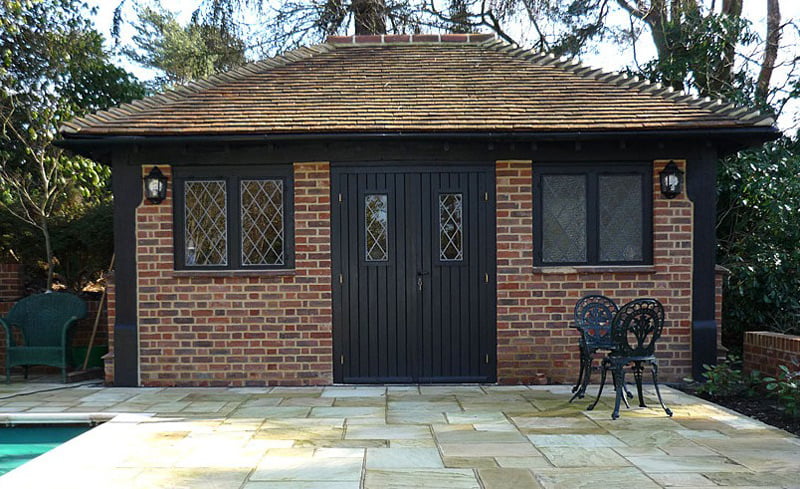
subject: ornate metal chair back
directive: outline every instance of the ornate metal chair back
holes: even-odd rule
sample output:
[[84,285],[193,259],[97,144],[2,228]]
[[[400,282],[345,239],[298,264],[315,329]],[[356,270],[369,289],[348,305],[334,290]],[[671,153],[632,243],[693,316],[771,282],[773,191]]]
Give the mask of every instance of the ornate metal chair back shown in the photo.
[[588,348],[607,348],[613,345],[613,340],[611,334],[612,323],[618,311],[618,307],[615,302],[611,299],[602,295],[589,295],[581,299],[576,305],[574,310],[575,322],[575,327],[580,330]]
[[611,331],[611,336],[615,345],[613,355],[623,357],[650,357],[654,355],[656,341],[660,338],[664,322],[664,310],[662,305],[658,300],[647,298],[649,299],[638,299],[630,302],[621,307],[612,324]]

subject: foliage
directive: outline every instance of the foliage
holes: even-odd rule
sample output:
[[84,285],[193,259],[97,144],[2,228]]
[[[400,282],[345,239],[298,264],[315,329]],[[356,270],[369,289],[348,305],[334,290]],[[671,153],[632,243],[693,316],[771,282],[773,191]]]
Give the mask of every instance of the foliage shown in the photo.
[[764,328],[783,333],[800,334],[800,259],[800,228],[797,224],[800,220],[800,139],[783,138],[756,149],[749,150],[728,158],[720,163],[718,181],[719,194],[717,231],[720,263],[731,271],[724,298],[725,343],[734,348],[740,348],[744,331]]
[[[107,269],[113,252],[113,214],[111,201],[107,198],[105,201],[86,208],[79,216],[55,217],[49,226],[54,257],[53,262],[54,282],[73,290],[81,290],[86,284],[99,280],[101,272]],[[45,254],[44,243],[37,229],[18,220],[6,213],[0,213],[0,240],[3,244],[0,257],[3,261],[20,262],[25,264],[25,276],[26,284],[29,289],[38,291],[45,290],[47,264],[44,259]]]
[[57,258],[55,271],[57,281],[68,288],[74,290],[79,290],[88,283],[96,281],[100,278],[101,273],[107,269],[114,251],[113,232],[113,206],[109,199],[90,208],[77,218],[59,221],[53,227],[53,244],[54,254]]
[[800,363],[795,359],[793,363],[794,370],[790,370],[786,365],[779,365],[780,372],[777,378],[769,377],[764,377],[765,387],[771,396],[777,398],[778,402],[786,411],[790,415],[796,417],[800,416]]
[[[0,185],[0,211],[18,219],[20,228],[37,228],[44,242],[43,256],[34,262],[43,263],[48,271],[47,284],[51,283],[55,261],[51,240],[51,226],[54,220],[68,221],[109,198],[109,170],[98,163],[82,158],[67,155],[54,145],[61,122],[80,115],[143,96],[143,87],[125,71],[113,65],[103,47],[103,38],[90,26],[85,5],[77,0],[46,0],[28,1],[0,0]],[[27,249],[21,249],[13,233],[4,233],[0,247],[6,255],[25,256]]]
[[185,27],[180,25],[173,14],[166,10],[146,7],[140,10],[138,22],[135,26],[136,33],[133,39],[138,49],[128,48],[124,50],[125,54],[135,61],[145,66],[161,70],[165,75],[155,80],[160,86],[186,82],[194,79],[207,77],[215,72],[228,70],[246,62],[244,42],[234,33],[218,26],[202,22],[196,17]]
[[715,365],[703,364],[704,371],[702,375],[705,382],[699,384],[696,388],[697,392],[716,397],[729,397],[744,394],[751,396],[755,394],[755,390],[761,381],[759,371],[752,371],[749,377],[744,375],[741,369],[736,367],[740,365],[741,359],[734,355],[729,355],[726,360]]
[[[664,24],[664,36],[669,47],[663,55],[647,63],[642,67],[642,71],[651,81],[658,82],[683,90],[696,90],[701,96],[714,96],[737,100],[741,87],[753,85],[752,78],[747,76],[740,78],[735,76],[733,63],[728,54],[732,47],[738,45],[745,49],[757,40],[747,20],[735,16],[703,14],[700,10],[690,10],[676,20]],[[740,103],[746,101],[740,99],[735,101]]]

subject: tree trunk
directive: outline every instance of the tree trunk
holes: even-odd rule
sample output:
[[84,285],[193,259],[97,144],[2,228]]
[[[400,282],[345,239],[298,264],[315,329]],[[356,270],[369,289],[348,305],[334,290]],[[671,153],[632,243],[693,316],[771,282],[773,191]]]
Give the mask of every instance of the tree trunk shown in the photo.
[[[663,62],[669,60],[673,54],[674,46],[671,45],[668,35],[668,28],[670,23],[680,23],[680,13],[674,13],[671,19],[667,4],[662,0],[654,0],[651,5],[648,14],[641,19],[648,24],[657,54],[657,58]],[[678,90],[683,89],[683,79],[675,80],[665,79],[664,83]],[[670,9],[676,6],[680,7],[678,0],[674,0],[674,3],[670,5]]]
[[40,228],[44,236],[47,265],[47,273],[46,290],[51,292],[53,283],[53,256],[51,240],[47,218],[42,217]]
[[742,13],[743,0],[723,0],[721,10],[721,15],[730,17],[731,23],[736,23],[737,29],[734,35],[724,47],[721,54],[721,58],[718,64],[712,68],[711,77],[708,81],[705,88],[709,91],[706,95],[718,96],[725,95],[726,89],[732,86],[736,44],[737,44],[741,32],[738,28],[738,23]]
[[386,33],[386,6],[384,0],[352,0],[351,8],[354,16],[355,30],[356,35],[372,34],[373,35]]
[[767,0],[767,30],[765,51],[763,60],[758,78],[756,94],[757,101],[765,102],[769,92],[770,83],[775,64],[780,43],[781,32],[780,31],[781,13],[779,7],[779,0]]

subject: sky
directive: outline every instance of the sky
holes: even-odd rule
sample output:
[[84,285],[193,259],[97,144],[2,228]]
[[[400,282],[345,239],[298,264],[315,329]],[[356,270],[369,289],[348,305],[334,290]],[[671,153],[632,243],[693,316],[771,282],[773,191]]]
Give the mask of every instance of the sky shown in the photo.
[[[634,49],[628,44],[614,45],[610,43],[603,43],[597,52],[584,55],[581,59],[584,64],[610,71],[618,71],[634,64]],[[114,9],[120,0],[89,0],[86,2],[97,10],[93,20],[97,30],[109,39]],[[800,128],[800,100],[792,100],[785,108],[778,121],[779,128],[792,134]],[[754,28],[764,29],[767,0],[744,0],[744,16],[753,23]],[[188,22],[192,12],[198,7],[202,0],[168,0],[161,2],[165,7],[177,14],[179,22]],[[785,29],[781,44],[781,52],[779,58],[790,58],[800,56],[800,35],[796,29]],[[655,57],[655,51],[649,35],[646,31],[636,45],[636,59],[641,64]],[[158,73],[143,67],[123,57],[117,57],[117,62],[142,80],[152,80]],[[794,20],[800,26],[800,0],[781,0],[782,22]],[[787,78],[787,71],[778,66],[773,75],[773,82],[778,83]],[[123,25],[122,34],[123,42],[129,43],[132,35],[132,28]],[[627,15],[620,13],[616,21],[622,24],[627,22]]]

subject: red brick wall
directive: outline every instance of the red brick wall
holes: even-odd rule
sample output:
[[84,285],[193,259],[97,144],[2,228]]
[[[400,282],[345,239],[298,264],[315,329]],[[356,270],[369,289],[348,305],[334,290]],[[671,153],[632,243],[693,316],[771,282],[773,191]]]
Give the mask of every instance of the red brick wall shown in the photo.
[[15,301],[23,295],[23,286],[22,265],[18,263],[0,263],[0,301]]
[[114,381],[114,329],[116,305],[116,297],[115,280],[113,272],[107,276],[106,291],[106,325],[108,352],[104,357],[104,380],[107,385],[113,385]]
[[[332,327],[330,228],[330,175],[328,163],[295,163],[294,168],[295,241],[295,272],[227,273],[226,272],[173,272],[172,195],[159,205],[141,204],[136,213],[137,231],[138,312],[141,384],[151,386],[193,385],[197,386],[326,385],[332,382]],[[160,167],[166,176],[171,176],[169,167]],[[143,174],[150,170],[151,165],[142,168]]]
[[784,365],[795,371],[800,367],[793,365],[793,361],[800,361],[800,336],[762,331],[745,332],[744,344],[743,369],[746,373],[756,369],[766,375],[777,376],[779,372],[778,365]]
[[[574,303],[586,294],[601,293],[621,304],[640,297],[654,297],[665,305],[666,322],[662,337],[657,347],[662,380],[677,381],[691,373],[691,336],[692,204],[684,193],[672,200],[665,199],[659,192],[658,175],[667,161],[655,161],[653,167],[654,222],[653,267],[638,267],[634,270],[612,269],[579,270],[573,267],[533,268],[532,191],[532,170],[530,161],[500,161],[496,166],[497,206],[498,305],[497,318],[498,382],[507,384],[536,382],[537,374],[544,374],[552,382],[565,383],[574,382],[578,371],[577,332],[571,327]],[[685,170],[685,164],[681,161],[678,165]]]

